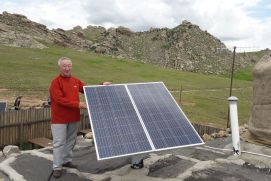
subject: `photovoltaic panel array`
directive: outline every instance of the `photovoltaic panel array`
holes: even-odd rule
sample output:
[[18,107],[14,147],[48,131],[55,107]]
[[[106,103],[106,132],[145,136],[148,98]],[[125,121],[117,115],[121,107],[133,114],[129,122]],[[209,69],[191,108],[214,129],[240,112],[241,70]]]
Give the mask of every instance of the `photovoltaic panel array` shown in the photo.
[[85,86],[84,89],[87,102],[89,115],[95,142],[97,156],[99,160],[123,156],[167,149],[203,144],[202,140],[193,127],[165,86],[161,81],[154,83],[121,84],[105,86]]
[[7,102],[3,101],[0,101],[0,112],[2,112],[6,111],[7,106]]
[[152,149],[138,117],[135,111],[129,96],[124,85],[116,85],[114,86],[106,86],[90,87],[85,87],[85,96],[86,94],[88,104],[92,129],[94,136],[96,147],[96,151],[99,158],[114,157],[112,156],[124,155],[141,152],[152,150]]
[[169,148],[176,147],[184,145],[190,145],[200,143],[202,142],[201,139],[196,132],[193,127],[178,106],[165,86],[161,83],[157,83],[153,84],[138,84],[128,85],[128,88],[134,100],[140,114],[144,122],[156,150]]

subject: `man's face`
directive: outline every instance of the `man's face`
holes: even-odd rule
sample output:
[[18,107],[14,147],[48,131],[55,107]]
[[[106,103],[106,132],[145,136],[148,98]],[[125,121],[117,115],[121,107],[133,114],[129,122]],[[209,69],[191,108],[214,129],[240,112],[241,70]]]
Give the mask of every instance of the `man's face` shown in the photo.
[[60,67],[60,74],[65,77],[70,77],[71,75],[72,66],[72,62],[69,60],[63,60],[62,62],[61,60]]

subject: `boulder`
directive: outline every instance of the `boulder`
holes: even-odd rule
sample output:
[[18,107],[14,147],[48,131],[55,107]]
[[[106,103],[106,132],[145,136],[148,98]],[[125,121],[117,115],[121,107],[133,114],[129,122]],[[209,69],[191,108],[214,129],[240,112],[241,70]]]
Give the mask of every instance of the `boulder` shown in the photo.
[[271,139],[270,141],[271,135],[271,55],[265,55],[255,66],[253,72],[253,94],[252,111],[250,119],[248,124],[248,128],[250,132],[254,137],[254,139],[256,139],[260,142],[264,142],[269,144],[270,146],[271,144]]
[[85,138],[88,139],[92,139],[93,138],[93,134],[94,133],[90,132],[86,134],[85,133]]
[[100,47],[100,46],[96,48],[95,51],[97,53],[103,54],[106,53],[106,48],[104,47]]
[[134,34],[135,33],[128,28],[120,26],[121,27],[116,28],[116,32],[122,34],[123,35],[130,36]]
[[16,154],[20,153],[19,147],[14,145],[7,145],[9,146],[5,146],[3,150],[3,154],[7,156],[12,154]]
[[204,142],[213,140],[215,139],[211,136],[205,133],[202,137],[204,141]]
[[227,135],[226,131],[222,130],[221,130],[216,134],[216,138],[228,137],[227,136]]

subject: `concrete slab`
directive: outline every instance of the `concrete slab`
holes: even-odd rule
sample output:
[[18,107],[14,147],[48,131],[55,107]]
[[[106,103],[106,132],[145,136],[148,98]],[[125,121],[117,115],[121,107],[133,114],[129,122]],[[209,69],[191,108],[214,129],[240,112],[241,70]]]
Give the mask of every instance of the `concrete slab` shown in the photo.
[[4,173],[0,171],[0,181],[11,181],[8,176]]
[[[15,159],[17,160],[9,165],[18,173],[22,175],[23,175],[24,179],[29,181],[46,180],[48,179],[52,171],[52,162],[46,159],[28,154],[22,154],[24,155],[20,155]],[[81,178],[74,174],[67,173],[64,170],[63,176],[59,179],[56,180],[61,181],[59,180],[71,181],[75,181],[73,180],[84,181],[88,179]],[[53,176],[50,180],[54,180]]]
[[148,176],[152,177],[165,178],[175,178],[180,174],[184,172],[185,170],[189,168],[195,164],[196,163],[189,160],[187,160],[181,159],[173,155],[169,157],[164,159],[159,160],[153,164],[149,167],[149,171]]
[[102,161],[98,161],[96,156],[96,152],[94,147],[86,147],[74,152],[74,155],[73,162],[78,165],[78,170],[84,172],[95,174],[100,174],[105,172],[110,171],[123,167],[123,166],[131,163],[131,158],[129,157],[125,157],[113,159],[106,160]]
[[[75,180],[116,181],[181,181],[205,181],[209,180],[216,181],[264,181],[271,180],[271,157],[260,155],[262,154],[271,155],[271,148],[242,142],[242,150],[250,151],[260,153],[257,155],[252,155],[247,153],[243,153],[239,156],[233,156],[231,149],[231,138],[227,137],[214,140],[206,143],[206,145],[162,151],[148,154],[144,160],[144,168],[135,170],[130,168],[131,158],[125,157],[101,161],[97,161],[95,147],[89,142],[82,140],[78,142],[74,151],[74,157],[73,162],[79,166],[78,169],[70,169],[66,168],[63,176],[58,180],[77,181]],[[52,170],[52,148],[45,148],[45,149],[26,151],[22,151],[19,155],[12,155],[8,157],[1,156],[0,161],[0,180],[8,181],[12,180],[17,181],[26,181],[47,180]]]
[[270,181],[271,179],[271,175],[263,172],[258,172],[256,169],[252,169],[234,164],[217,164],[216,168],[211,168],[199,171],[194,172],[191,177],[190,177],[184,180],[187,181]]

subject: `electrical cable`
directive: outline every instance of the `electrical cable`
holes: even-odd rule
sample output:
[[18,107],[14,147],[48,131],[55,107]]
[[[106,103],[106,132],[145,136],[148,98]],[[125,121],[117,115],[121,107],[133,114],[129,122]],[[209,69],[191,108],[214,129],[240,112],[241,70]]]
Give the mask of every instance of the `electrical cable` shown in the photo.
[[217,150],[226,151],[232,151],[230,152],[234,151],[230,149],[225,149],[213,147],[204,145],[203,147],[209,148]]
[[[246,151],[241,151],[241,153],[253,154],[254,155],[261,156],[269,158],[271,158],[271,156],[270,155],[260,154],[262,153],[257,153]],[[230,149],[225,149],[219,148],[208,146],[205,145],[204,147],[217,150],[226,151],[232,151],[230,152],[234,151]]]
[[47,181],[51,181],[50,180],[53,174],[53,170],[52,170],[47,180]]
[[253,154],[254,155],[261,156],[269,158],[271,158],[271,156],[269,155],[268,155],[257,153],[246,151],[240,151],[243,153]]

